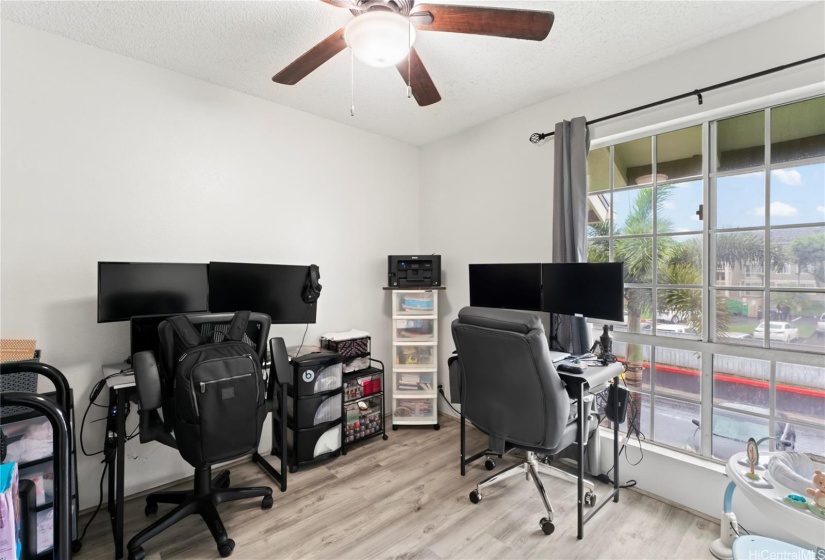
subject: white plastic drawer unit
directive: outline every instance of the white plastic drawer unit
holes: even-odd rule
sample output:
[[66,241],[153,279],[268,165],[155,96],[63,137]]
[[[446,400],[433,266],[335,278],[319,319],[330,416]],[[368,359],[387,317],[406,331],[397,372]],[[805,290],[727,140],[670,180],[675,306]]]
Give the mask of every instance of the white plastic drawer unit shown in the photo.
[[435,419],[436,413],[435,404],[433,399],[397,399],[395,403],[395,409],[393,414],[394,420],[428,420]]
[[436,340],[437,319],[434,317],[414,318],[395,319],[393,335],[395,342],[432,342]]
[[430,291],[415,291],[399,293],[399,297],[395,298],[395,305],[393,314],[396,316],[419,315],[431,315],[435,312],[434,303],[434,292]]
[[402,395],[407,394],[415,396],[435,395],[436,387],[434,383],[435,372],[429,372],[425,373],[417,372],[400,372],[395,375],[395,395]]

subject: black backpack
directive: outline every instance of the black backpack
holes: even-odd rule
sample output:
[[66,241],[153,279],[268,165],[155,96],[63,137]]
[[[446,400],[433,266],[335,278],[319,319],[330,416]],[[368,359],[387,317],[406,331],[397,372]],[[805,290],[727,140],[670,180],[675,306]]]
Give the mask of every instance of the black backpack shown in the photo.
[[178,448],[183,458],[196,468],[209,464],[232,459],[257,450],[263,423],[266,415],[265,396],[266,389],[257,352],[243,340],[250,314],[249,310],[235,312],[227,333],[216,330],[202,337],[187,316],[176,316],[168,319],[175,333],[177,353],[174,375],[174,429]]

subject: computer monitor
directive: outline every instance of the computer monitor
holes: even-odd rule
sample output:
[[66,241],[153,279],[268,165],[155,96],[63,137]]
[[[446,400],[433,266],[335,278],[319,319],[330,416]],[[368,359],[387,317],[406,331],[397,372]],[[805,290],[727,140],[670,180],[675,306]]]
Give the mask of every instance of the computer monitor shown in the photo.
[[207,264],[177,263],[98,262],[98,323],[130,320],[131,316],[202,312],[208,310]]
[[212,312],[233,312],[239,310],[246,310],[268,314],[273,324],[316,323],[317,304],[303,302],[302,294],[309,270],[309,266],[216,262],[209,262],[209,307]]
[[537,311],[541,310],[541,283],[542,265],[538,263],[520,263],[516,264],[469,264],[470,305],[476,307],[501,308],[519,310]]
[[542,264],[542,290],[543,294],[542,311],[565,315],[581,315],[588,318],[623,322],[623,301],[624,295],[623,262],[613,263],[560,263]]

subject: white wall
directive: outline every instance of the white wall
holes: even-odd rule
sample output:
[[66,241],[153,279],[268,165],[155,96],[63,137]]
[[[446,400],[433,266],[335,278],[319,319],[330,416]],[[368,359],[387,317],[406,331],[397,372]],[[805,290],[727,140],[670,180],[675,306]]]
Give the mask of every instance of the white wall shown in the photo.
[[[536,146],[527,141],[531,133],[552,131],[556,122],[584,115],[592,119],[822,53],[825,42],[825,4],[819,3],[686,52],[499,118],[421,148],[421,253],[437,252],[442,255],[444,285],[448,287],[441,300],[444,312],[440,325],[442,336],[440,381],[447,391],[446,357],[454,350],[448,326],[462,307],[469,304],[468,263],[523,262],[549,262],[551,255],[553,160],[553,141]],[[706,94],[700,107],[693,98],[590,127],[593,140],[771,94],[825,81],[825,68],[821,61]],[[640,487],[716,517],[720,510],[725,480],[717,471],[685,467],[693,479],[657,476],[679,463],[664,461],[650,452],[637,470],[623,465],[623,479],[636,478]]]
[[[5,338],[35,338],[46,362],[62,370],[74,389],[79,422],[90,388],[101,376],[100,364],[122,361],[129,352],[128,323],[96,324],[97,261],[209,262],[226,261],[320,265],[323,289],[316,325],[310,325],[307,341],[314,344],[323,332],[360,328],[371,332],[375,357],[386,360],[389,355],[389,305],[384,291],[387,254],[418,252],[418,148],[328,121],[46,33],[2,21],[2,189],[0,334]],[[191,474],[191,470],[175,451],[156,444],[140,445],[136,439],[127,445],[127,494]],[[79,458],[81,507],[96,504],[101,466],[98,459]],[[271,336],[284,336],[288,345],[299,344],[305,326],[275,326]],[[84,433],[88,450],[101,449],[103,423],[95,423]],[[403,208],[410,219],[399,228],[394,208]],[[100,418],[102,408],[90,411],[89,420]],[[128,428],[135,426],[137,414],[131,415]]]

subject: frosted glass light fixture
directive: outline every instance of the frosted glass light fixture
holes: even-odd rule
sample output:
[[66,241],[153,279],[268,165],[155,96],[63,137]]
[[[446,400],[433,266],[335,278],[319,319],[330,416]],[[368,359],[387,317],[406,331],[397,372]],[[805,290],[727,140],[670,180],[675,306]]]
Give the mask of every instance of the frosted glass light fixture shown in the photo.
[[344,34],[344,38],[356,58],[366,64],[376,67],[386,67],[395,65],[406,57],[415,39],[415,31],[404,16],[388,11],[370,11],[354,18],[346,27]]

